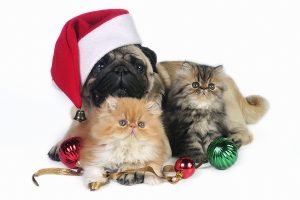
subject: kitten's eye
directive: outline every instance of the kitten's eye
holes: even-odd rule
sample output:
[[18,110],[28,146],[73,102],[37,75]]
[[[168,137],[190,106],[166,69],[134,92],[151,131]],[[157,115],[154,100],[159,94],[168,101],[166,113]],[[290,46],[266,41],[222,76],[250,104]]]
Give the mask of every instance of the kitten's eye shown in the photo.
[[215,84],[211,83],[208,84],[208,89],[210,90],[214,90],[215,88]]
[[145,127],[145,123],[143,122],[139,122],[138,125],[140,128],[144,128]]
[[126,126],[127,125],[127,121],[125,120],[120,120],[119,122],[120,126]]
[[198,82],[193,82],[192,85],[193,88],[199,88],[199,86],[200,86]]

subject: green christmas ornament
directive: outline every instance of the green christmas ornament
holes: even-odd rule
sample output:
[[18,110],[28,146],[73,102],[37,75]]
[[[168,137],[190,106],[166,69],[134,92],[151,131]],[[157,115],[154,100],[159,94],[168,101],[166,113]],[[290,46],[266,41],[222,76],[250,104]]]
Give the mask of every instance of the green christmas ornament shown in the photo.
[[227,138],[222,137],[218,137],[210,143],[209,148],[208,146],[207,152],[208,160],[212,166],[218,169],[222,170],[226,169],[230,167],[236,162],[238,154],[237,153],[237,148],[234,142],[231,140]]

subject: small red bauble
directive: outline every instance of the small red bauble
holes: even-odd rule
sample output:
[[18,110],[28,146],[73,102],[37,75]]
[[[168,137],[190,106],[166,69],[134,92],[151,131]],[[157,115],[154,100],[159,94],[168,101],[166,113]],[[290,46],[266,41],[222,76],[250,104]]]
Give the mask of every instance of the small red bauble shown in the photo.
[[195,164],[193,160],[189,157],[183,157],[181,158],[180,158],[176,161],[175,166],[175,170],[176,172],[180,171],[182,174],[182,178],[184,178],[184,179],[189,177],[193,175],[195,171]]
[[76,165],[79,159],[79,153],[81,145],[81,138],[79,137],[71,137],[73,138],[66,139],[61,145],[59,151],[59,155],[60,161],[70,168],[77,168],[77,166]]

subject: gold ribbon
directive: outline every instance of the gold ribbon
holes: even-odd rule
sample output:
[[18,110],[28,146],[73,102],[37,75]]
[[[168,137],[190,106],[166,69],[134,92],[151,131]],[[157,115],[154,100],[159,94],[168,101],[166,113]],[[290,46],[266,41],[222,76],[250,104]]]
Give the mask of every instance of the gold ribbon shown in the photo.
[[[147,166],[142,168],[137,169],[133,169],[127,170],[121,172],[109,173],[108,177],[111,179],[116,180],[121,176],[124,174],[128,173],[141,172],[149,172],[153,174],[159,178],[165,179],[169,182],[172,183],[176,183],[181,180],[182,176],[182,174],[180,171],[176,172],[173,165],[167,165],[163,167],[163,172],[162,170],[163,176],[159,176],[154,170],[151,166]],[[168,176],[167,173],[177,173],[174,175],[176,176]]]
[[39,170],[32,175],[32,180],[36,186],[40,186],[39,185],[35,178],[36,177],[43,175],[50,175],[48,174],[56,175],[60,175],[77,176],[81,176],[82,174],[82,169],[78,168],[78,169],[58,168],[44,168]]
[[[149,172],[160,178],[164,179],[173,184],[177,183],[178,182],[182,179],[182,173],[179,171],[176,172],[173,165],[165,165],[162,170],[163,176],[159,176],[154,170],[152,167],[148,166],[142,168],[136,169],[131,169],[120,172],[109,173],[108,170],[104,176],[110,179],[116,180],[121,176],[124,174],[128,173],[139,172]],[[36,177],[44,175],[51,175],[49,174],[56,175],[60,175],[77,176],[81,176],[82,174],[82,169],[80,168],[76,169],[58,168],[44,168],[46,169],[41,169],[36,172],[32,175],[32,180],[36,186],[40,186],[39,185],[35,178]],[[96,190],[92,188],[100,188],[100,186],[96,185],[90,186],[89,184],[89,186],[91,190]],[[169,173],[175,173],[175,176],[166,175]]]

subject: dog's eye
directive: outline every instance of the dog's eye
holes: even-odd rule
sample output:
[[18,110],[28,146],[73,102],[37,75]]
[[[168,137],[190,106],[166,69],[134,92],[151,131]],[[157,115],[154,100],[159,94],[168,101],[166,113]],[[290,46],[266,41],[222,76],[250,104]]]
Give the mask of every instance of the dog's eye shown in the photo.
[[100,61],[97,65],[98,66],[96,66],[99,71],[101,71],[104,67],[104,62]]
[[144,68],[144,66],[140,64],[137,64],[136,67],[139,72],[143,72]]
[[126,126],[127,125],[127,121],[125,120],[119,120],[119,125],[122,126]]
[[200,86],[198,82],[193,82],[192,85],[193,88],[199,88],[199,86]]
[[145,123],[143,122],[139,122],[138,125],[140,128],[144,128],[145,127]]
[[210,90],[214,90],[215,88],[215,84],[211,83],[208,84],[208,89]]
[[108,54],[106,55],[99,60],[94,66],[94,72],[97,74],[98,73],[106,67],[109,62],[110,57],[109,56]]

